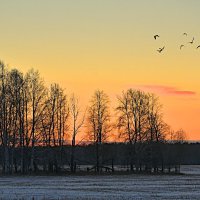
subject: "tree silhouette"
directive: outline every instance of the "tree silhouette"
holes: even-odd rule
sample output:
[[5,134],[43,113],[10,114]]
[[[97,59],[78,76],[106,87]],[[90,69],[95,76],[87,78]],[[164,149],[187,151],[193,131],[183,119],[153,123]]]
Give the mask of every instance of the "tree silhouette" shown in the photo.
[[102,156],[101,147],[102,141],[105,141],[108,135],[107,134],[111,131],[110,120],[109,104],[109,100],[108,96],[104,93],[104,91],[97,90],[94,94],[91,99],[90,104],[88,111],[88,125],[90,137],[94,142],[96,146],[96,168],[97,172],[99,172],[101,167],[102,167]]

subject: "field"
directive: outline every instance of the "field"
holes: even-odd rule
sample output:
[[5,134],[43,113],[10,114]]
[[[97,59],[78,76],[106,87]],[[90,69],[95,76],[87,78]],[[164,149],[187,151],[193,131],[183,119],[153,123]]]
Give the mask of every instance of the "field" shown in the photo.
[[0,199],[32,199],[36,200],[51,199],[119,199],[170,199],[200,199],[200,166],[182,166],[181,170],[185,175],[120,175],[87,176],[48,176],[4,177],[0,177]]

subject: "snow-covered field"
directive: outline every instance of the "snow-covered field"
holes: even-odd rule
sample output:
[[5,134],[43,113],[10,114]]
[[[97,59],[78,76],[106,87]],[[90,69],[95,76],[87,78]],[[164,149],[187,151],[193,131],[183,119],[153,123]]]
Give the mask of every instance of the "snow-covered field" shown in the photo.
[[200,166],[182,166],[181,169],[186,175],[135,175],[91,176],[55,176],[45,177],[41,176],[25,177],[0,177],[0,200],[9,199],[23,200],[29,199],[33,200],[48,199],[143,199],[147,200],[152,199],[200,199]]

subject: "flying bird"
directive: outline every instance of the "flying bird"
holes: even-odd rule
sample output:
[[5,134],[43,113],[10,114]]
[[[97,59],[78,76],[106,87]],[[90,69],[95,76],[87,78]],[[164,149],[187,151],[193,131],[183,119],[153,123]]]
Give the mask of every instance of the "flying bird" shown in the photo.
[[160,53],[165,49],[165,45],[163,48],[159,48],[157,51]]
[[158,37],[161,37],[158,35],[154,35],[154,37],[155,41]]
[[181,45],[180,48],[180,50],[185,46],[183,45]]
[[191,42],[188,43],[193,44],[194,42],[194,36]]
[[187,33],[183,33],[183,35],[187,36]]
[[197,49],[200,48],[200,44],[198,47],[197,45]]

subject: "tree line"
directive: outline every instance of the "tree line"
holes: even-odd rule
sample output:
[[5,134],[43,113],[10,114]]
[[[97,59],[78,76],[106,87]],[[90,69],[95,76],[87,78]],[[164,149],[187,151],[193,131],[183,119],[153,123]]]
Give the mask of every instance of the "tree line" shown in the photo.
[[[44,81],[40,76],[39,72],[33,69],[24,74],[18,69],[9,69],[1,60],[0,65],[0,136],[1,158],[2,172],[6,174],[16,171],[23,173],[30,171],[33,172],[37,169],[37,161],[36,152],[38,146],[44,147],[47,154],[44,156],[49,157],[47,167],[49,171],[53,167],[51,155],[55,146],[57,154],[62,166],[62,161],[65,156],[63,148],[70,144],[70,158],[69,164],[71,173],[76,171],[76,155],[77,135],[85,134],[88,141],[94,145],[95,149],[95,157],[94,167],[95,171],[100,172],[103,166],[102,154],[103,150],[103,145],[114,132],[118,132],[118,138],[129,146],[128,150],[130,170],[134,170],[136,166],[135,162],[140,154],[144,145],[150,147],[151,153],[153,150],[153,144],[164,143],[167,139],[174,140],[184,140],[185,134],[184,130],[172,131],[170,128],[163,120],[162,107],[157,96],[151,93],[147,93],[139,90],[131,89],[122,92],[122,94],[117,96],[118,103],[115,109],[112,113],[115,113],[115,119],[111,120],[111,111],[110,100],[108,96],[104,91],[100,90],[95,91],[84,113],[79,105],[79,100],[74,94],[68,97],[62,87],[56,83],[51,84],[50,87],[46,87]],[[65,141],[72,141],[68,145]]]

